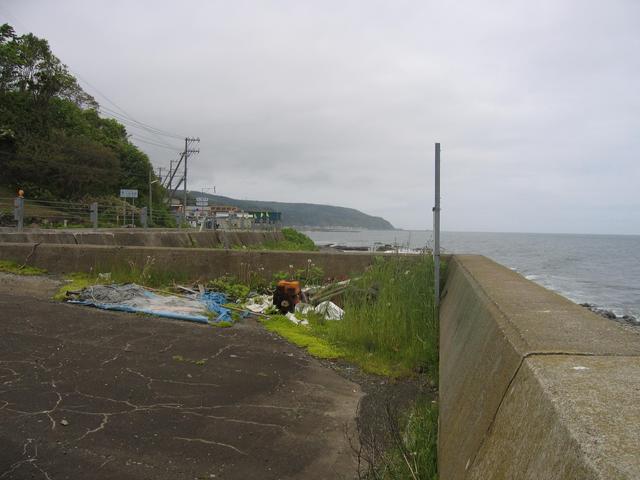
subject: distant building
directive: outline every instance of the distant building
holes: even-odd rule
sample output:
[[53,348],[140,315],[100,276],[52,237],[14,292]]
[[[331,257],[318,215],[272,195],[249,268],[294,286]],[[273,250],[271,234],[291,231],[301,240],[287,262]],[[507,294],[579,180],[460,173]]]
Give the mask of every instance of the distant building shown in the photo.
[[[263,229],[269,229],[280,228],[282,221],[282,213],[270,211],[243,211],[237,207],[221,205],[199,206],[187,205],[186,210],[186,221],[194,227],[201,225],[208,229],[220,228],[226,230],[240,229],[247,230],[256,228]],[[182,203],[180,199],[173,198],[170,207],[173,213],[178,217],[182,217],[184,212]]]

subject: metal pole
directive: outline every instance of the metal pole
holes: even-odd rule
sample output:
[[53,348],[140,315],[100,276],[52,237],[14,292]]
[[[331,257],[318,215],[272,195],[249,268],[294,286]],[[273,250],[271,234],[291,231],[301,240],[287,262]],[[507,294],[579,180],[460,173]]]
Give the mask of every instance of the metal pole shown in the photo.
[[148,226],[147,207],[143,207],[140,211],[140,219],[142,227],[146,229]]
[[14,201],[14,219],[17,220],[17,227],[19,231],[23,231],[24,221],[24,197],[16,197]]
[[90,207],[90,217],[92,224],[93,228],[96,229],[98,228],[98,204],[97,202],[93,202]]
[[434,247],[433,253],[434,263],[434,290],[435,306],[438,307],[440,299],[440,143],[435,143],[435,205],[433,209],[433,215]]

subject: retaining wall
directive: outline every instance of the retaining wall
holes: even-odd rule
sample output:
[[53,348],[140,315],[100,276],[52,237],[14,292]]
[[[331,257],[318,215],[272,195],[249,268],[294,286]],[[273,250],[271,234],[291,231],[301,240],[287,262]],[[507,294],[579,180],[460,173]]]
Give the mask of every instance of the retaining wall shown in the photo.
[[132,264],[140,268],[152,261],[152,270],[158,272],[168,272],[176,276],[214,278],[228,274],[243,277],[255,273],[269,280],[277,272],[306,268],[310,263],[323,269],[325,276],[341,279],[361,272],[374,261],[375,257],[385,255],[368,253],[255,251],[229,250],[198,248],[133,247],[93,245],[66,245],[42,243],[0,243],[0,258],[45,269],[50,273],[95,272],[109,272],[115,269],[130,269]]
[[130,230],[126,229],[109,231],[89,230],[63,231],[53,230],[41,230],[18,232],[0,232],[0,243],[34,243],[88,245],[144,246],[153,247],[169,247],[230,248],[240,246],[256,246],[264,243],[285,240],[281,232],[259,231],[219,231],[159,230]]
[[640,479],[640,401],[640,336],[622,325],[600,317],[485,257],[457,255],[450,258],[440,313],[440,418],[438,447],[440,479]]

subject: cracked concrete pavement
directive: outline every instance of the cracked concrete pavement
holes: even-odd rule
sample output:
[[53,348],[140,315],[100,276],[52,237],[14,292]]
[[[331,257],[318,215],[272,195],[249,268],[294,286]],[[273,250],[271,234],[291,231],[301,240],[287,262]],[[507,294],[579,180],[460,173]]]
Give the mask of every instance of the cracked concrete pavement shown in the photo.
[[355,460],[345,430],[351,430],[362,393],[359,387],[249,320],[232,328],[221,329],[145,316],[105,312],[83,307],[53,303],[47,299],[55,284],[5,275],[0,280],[0,479],[207,479],[212,478],[235,479],[316,479],[355,478]]

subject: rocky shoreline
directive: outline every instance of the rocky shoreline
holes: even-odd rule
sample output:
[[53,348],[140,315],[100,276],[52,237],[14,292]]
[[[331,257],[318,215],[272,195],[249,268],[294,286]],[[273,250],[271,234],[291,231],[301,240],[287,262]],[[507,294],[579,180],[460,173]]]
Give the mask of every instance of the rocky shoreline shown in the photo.
[[640,319],[637,318],[631,315],[626,315],[620,316],[616,315],[613,311],[600,307],[594,304],[588,303],[581,303],[580,305],[601,316],[608,319],[620,321],[634,326],[640,326]]

